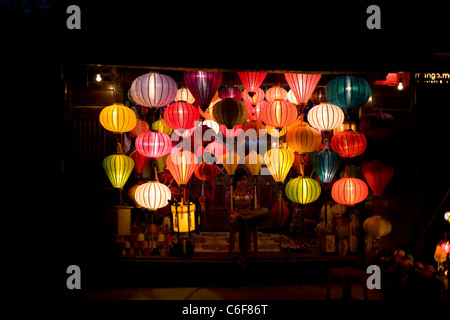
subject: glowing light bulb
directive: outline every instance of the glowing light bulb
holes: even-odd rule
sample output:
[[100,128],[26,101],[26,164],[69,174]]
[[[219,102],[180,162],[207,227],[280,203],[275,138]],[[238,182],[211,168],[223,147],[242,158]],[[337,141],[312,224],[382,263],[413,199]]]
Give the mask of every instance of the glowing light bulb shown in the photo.
[[399,89],[397,90],[403,90],[404,87],[402,83],[402,78],[400,78],[398,84],[397,88]]
[[97,74],[96,77],[96,81],[98,82],[102,81],[102,79],[101,74]]

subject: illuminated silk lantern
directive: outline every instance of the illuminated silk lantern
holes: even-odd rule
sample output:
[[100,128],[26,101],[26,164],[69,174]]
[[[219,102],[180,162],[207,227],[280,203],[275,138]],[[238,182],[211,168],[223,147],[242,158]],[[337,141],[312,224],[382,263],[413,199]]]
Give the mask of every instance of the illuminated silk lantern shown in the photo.
[[242,99],[242,91],[238,88],[233,86],[229,86],[222,89],[219,94],[219,97],[223,100],[227,98],[231,98],[239,101],[240,100]]
[[245,89],[242,95],[243,100],[254,106],[255,105],[264,100],[265,95],[264,91],[260,88],[257,88],[256,91],[251,94],[249,92],[247,89]]
[[220,126],[217,122],[213,120],[207,119],[202,122],[202,125],[204,125],[213,130],[215,133],[216,135],[219,132],[220,128]]
[[137,151],[146,157],[155,159],[163,156],[170,152],[172,146],[172,142],[170,137],[166,134],[161,132],[155,131],[149,131],[138,136],[135,141],[135,146]]
[[172,128],[167,125],[164,119],[160,117],[160,119],[152,123],[152,130],[164,133],[170,136],[172,134],[173,130]]
[[288,91],[287,97],[287,101],[288,101],[296,105],[298,105],[297,99],[296,98],[292,90],[292,89]]
[[191,71],[184,71],[184,80],[187,87],[195,99],[195,104],[200,106],[201,110],[204,111],[208,108],[220,85],[222,81],[223,77],[221,72],[192,71]]
[[250,104],[252,103],[244,102],[244,104],[247,108],[248,112],[248,117],[246,118],[250,121],[254,120],[259,121],[261,121],[261,114],[263,107],[269,104],[266,100],[262,100],[255,105]]
[[364,201],[368,195],[368,188],[365,182],[357,178],[349,177],[344,177],[333,183],[331,194],[335,202],[347,206],[353,206],[358,203]]
[[139,119],[137,119],[137,123],[134,129],[133,129],[129,132],[129,136],[132,137],[136,137],[141,134],[149,131],[150,130],[150,126],[149,125],[146,121]]
[[254,132],[256,133],[256,137],[258,140],[260,136],[260,132],[264,135],[266,132],[265,127],[261,122],[257,121],[249,121],[251,122],[247,122],[244,126],[244,132],[246,132],[249,130],[254,130]]
[[344,113],[342,109],[334,105],[327,103],[322,103],[311,108],[308,112],[307,119],[310,126],[323,131],[329,131],[334,129],[340,126],[343,122],[345,117]]
[[172,215],[173,227],[173,232],[184,233],[194,231],[196,227],[195,222],[195,215],[196,207],[195,203],[189,202],[184,202],[184,199],[182,198],[180,203],[174,203],[170,205]]
[[304,123],[301,125],[293,128],[287,132],[286,138],[287,146],[293,150],[301,154],[312,152],[317,150],[320,146],[322,142],[322,138],[321,134],[318,130],[311,127],[308,124]]
[[367,102],[370,96],[371,92],[370,86],[366,80],[360,77],[349,75],[343,75],[345,76],[340,76],[333,79],[328,82],[326,88],[326,95],[328,102],[341,108],[344,110],[362,106]]
[[137,123],[137,119],[135,114],[133,110],[120,103],[114,103],[113,105],[103,108],[99,116],[99,120],[101,125],[107,130],[112,132],[116,134],[121,134],[125,132],[129,132],[135,128]]
[[199,121],[200,116],[197,108],[186,102],[181,101],[168,105],[164,112],[164,120],[168,126],[174,129],[189,129],[193,128],[195,124]]
[[130,90],[134,101],[138,104],[143,106],[157,108],[165,106],[174,100],[178,89],[176,82],[169,76],[155,72],[151,72],[140,76],[133,81]]
[[236,153],[232,152],[228,152],[225,154],[223,154],[222,159],[222,164],[226,170],[228,174],[228,175],[233,176],[239,164],[240,158],[240,156]]
[[267,74],[268,73],[248,72],[238,72],[238,75],[242,82],[245,88],[249,93],[249,94],[254,93],[256,93],[257,89],[260,87],[264,80]]
[[372,191],[374,196],[381,196],[387,185],[391,179],[394,173],[394,167],[377,160],[368,163],[364,165],[362,169],[364,177]]
[[180,187],[186,186],[193,173],[195,168],[198,163],[198,160],[196,155],[188,151],[181,150],[176,152],[171,153],[166,160],[166,165],[173,177]]
[[134,168],[136,173],[141,174],[149,158],[143,155],[136,150],[132,151],[134,152],[131,152],[130,156],[133,160],[135,164]]
[[123,154],[116,154],[105,157],[103,161],[103,167],[113,187],[122,190],[132,171],[134,167],[134,162],[132,158]]
[[131,187],[128,191],[128,197],[132,200],[136,207],[137,208],[141,208],[141,207],[137,201],[135,199],[135,194],[136,188],[141,184],[135,184],[135,185]]
[[380,239],[382,237],[387,235],[391,232],[392,228],[391,224],[388,220],[384,218],[379,215],[375,215],[373,216],[368,218],[364,221],[363,226],[364,231],[371,236],[376,239]]
[[298,114],[297,109],[295,105],[289,102],[281,100],[277,100],[269,103],[262,109],[261,120],[267,125],[276,128],[281,128],[289,125],[293,123],[297,118]]
[[165,185],[157,181],[149,181],[151,182],[144,183],[138,186],[134,194],[134,198],[139,205],[152,211],[155,211],[168,205],[168,202],[171,198],[171,192],[169,188]]
[[235,100],[231,98],[226,98],[216,103],[213,108],[212,113],[214,120],[218,123],[224,125],[229,129],[233,128],[235,126],[244,124],[247,118],[248,112],[246,106],[242,102]]
[[243,125],[236,125],[234,126],[230,129],[226,127],[227,126],[221,124],[219,127],[220,132],[225,136],[225,137],[230,138],[236,137],[244,133]]
[[315,180],[311,178],[305,177],[298,177],[290,180],[286,185],[285,192],[288,199],[296,203],[303,204],[303,205],[308,204],[317,200],[321,193],[321,188],[319,183]]
[[294,152],[285,148],[282,144],[280,147],[268,150],[264,156],[264,161],[268,168],[275,182],[279,183],[283,183],[294,161],[295,155],[294,157]]
[[344,130],[333,135],[331,142],[331,146],[332,150],[338,153],[341,157],[346,158],[352,158],[362,154],[366,149],[367,145],[367,141],[365,137],[362,133],[351,130]]
[[191,93],[187,88],[184,87],[177,90],[177,93],[174,100],[177,102],[179,101],[183,101],[192,104],[195,102],[195,99]]
[[218,174],[218,169],[216,165],[214,164],[208,164],[204,162],[202,162],[202,163],[195,167],[194,172],[195,176],[199,179],[204,182],[206,181],[213,180]]
[[391,115],[381,111],[377,111],[379,112],[370,113],[361,117],[359,125],[360,131],[367,137],[371,138],[375,140],[379,140],[388,138],[394,132],[395,126],[394,117]]
[[253,149],[245,158],[245,164],[253,176],[258,176],[264,160],[263,156],[262,156],[255,151]]
[[272,102],[279,100],[285,101],[287,98],[287,92],[286,90],[279,86],[273,86],[266,91],[265,96],[266,99],[269,103]]
[[318,176],[322,183],[327,184],[331,182],[337,171],[340,165],[341,159],[339,155],[335,152],[331,150],[327,146],[319,151],[312,154],[311,157],[311,162]]
[[284,226],[285,223],[290,213],[289,209],[282,197],[282,195],[281,191],[278,191],[279,195],[276,202],[275,203],[270,212],[270,215],[272,219],[277,226]]
[[165,172],[166,164],[166,160],[169,155],[169,153],[165,155],[156,159],[156,164],[157,172],[161,173]]
[[319,81],[321,77],[321,74],[304,74],[288,73],[284,73],[285,77],[293,93],[296,98],[298,104],[302,106],[306,106]]

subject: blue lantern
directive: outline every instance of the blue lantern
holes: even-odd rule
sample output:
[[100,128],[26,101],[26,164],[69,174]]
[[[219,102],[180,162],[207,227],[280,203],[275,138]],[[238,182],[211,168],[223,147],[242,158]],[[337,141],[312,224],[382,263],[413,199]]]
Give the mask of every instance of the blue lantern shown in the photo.
[[336,173],[338,169],[340,164],[341,158],[339,154],[329,149],[328,144],[326,147],[319,151],[312,154],[311,158],[311,162],[322,183],[327,184],[331,182]]
[[370,96],[371,92],[370,86],[366,80],[360,77],[350,75],[346,75],[337,77],[328,82],[326,88],[326,97],[329,103],[336,105],[340,107],[345,110],[361,106],[365,104],[368,100]]

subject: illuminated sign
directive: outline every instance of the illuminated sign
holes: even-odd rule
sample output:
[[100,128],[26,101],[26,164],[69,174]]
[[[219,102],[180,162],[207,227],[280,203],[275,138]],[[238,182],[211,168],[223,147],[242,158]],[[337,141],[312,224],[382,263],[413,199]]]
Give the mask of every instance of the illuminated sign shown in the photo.
[[436,72],[434,73],[414,73],[414,83],[420,85],[450,85],[450,73]]

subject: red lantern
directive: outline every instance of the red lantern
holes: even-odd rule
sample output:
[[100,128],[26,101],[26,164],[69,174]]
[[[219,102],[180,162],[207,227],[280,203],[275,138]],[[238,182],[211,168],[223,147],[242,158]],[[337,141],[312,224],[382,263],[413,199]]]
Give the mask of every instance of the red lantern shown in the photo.
[[368,188],[365,182],[359,179],[351,177],[343,177],[335,182],[332,187],[331,195],[335,202],[344,205],[349,206],[353,206],[358,203],[364,201],[368,195]]
[[265,78],[266,77],[267,73],[250,72],[238,72],[238,75],[247,91],[250,93],[253,92],[253,93],[257,91],[257,90],[261,85]]
[[194,173],[197,178],[204,182],[207,181],[214,179],[218,174],[218,169],[216,165],[214,164],[208,164],[204,162],[203,162],[197,166],[194,170]]
[[285,73],[285,77],[297,100],[298,104],[303,106],[307,104],[319,81],[321,77],[321,74],[303,74]]
[[141,172],[142,174],[143,169],[147,163],[149,157],[146,157],[136,150],[135,149],[132,153],[131,151],[130,157],[134,160],[135,164],[134,168],[136,173],[140,174]]
[[279,197],[275,203],[270,213],[270,215],[272,219],[276,225],[282,227],[285,223],[288,217],[290,212],[288,207],[282,197]]
[[225,137],[230,138],[236,137],[243,133],[243,125],[236,125],[229,129],[224,125],[221,124],[219,127],[220,129],[220,131]]
[[227,98],[231,98],[237,100],[237,101],[241,100],[242,96],[242,91],[238,88],[233,86],[229,86],[222,89],[219,94],[219,97],[223,100]]
[[262,100],[255,105],[250,104],[252,103],[244,102],[245,106],[246,105],[248,112],[247,120],[251,121],[254,120],[261,121],[261,116],[262,110],[265,106],[269,104],[266,100]]
[[379,111],[380,112],[370,113],[361,117],[360,123],[359,125],[360,131],[368,137],[377,140],[388,138],[393,132],[395,127],[394,117],[392,115]]
[[250,93],[247,89],[245,89],[242,95],[242,99],[243,98],[245,102],[247,102],[253,106],[264,100],[265,95],[264,91],[260,88],[259,88],[254,92]]
[[167,107],[164,112],[164,120],[168,126],[174,129],[192,129],[199,120],[200,116],[198,109],[192,105],[188,103],[183,101],[179,101],[172,104]]
[[143,155],[149,158],[158,158],[163,156],[170,152],[172,145],[171,138],[167,134],[156,131],[149,131],[138,136],[135,142],[136,150]]
[[374,196],[381,196],[384,190],[391,179],[394,173],[394,169],[391,165],[385,164],[383,162],[376,160],[371,162],[364,165],[362,170],[364,177],[369,185],[372,191]]
[[267,125],[277,128],[281,128],[289,125],[294,122],[297,118],[298,114],[297,109],[295,105],[289,102],[281,100],[277,100],[268,104],[263,108],[261,116],[261,120]]
[[136,137],[143,133],[148,132],[150,128],[148,123],[146,121],[139,119],[137,119],[137,123],[134,129],[131,130],[129,134],[130,137]]
[[365,137],[362,133],[351,130],[344,130],[333,135],[331,142],[331,146],[332,150],[336,152],[344,158],[352,158],[362,154],[365,150],[367,146],[367,141]]

